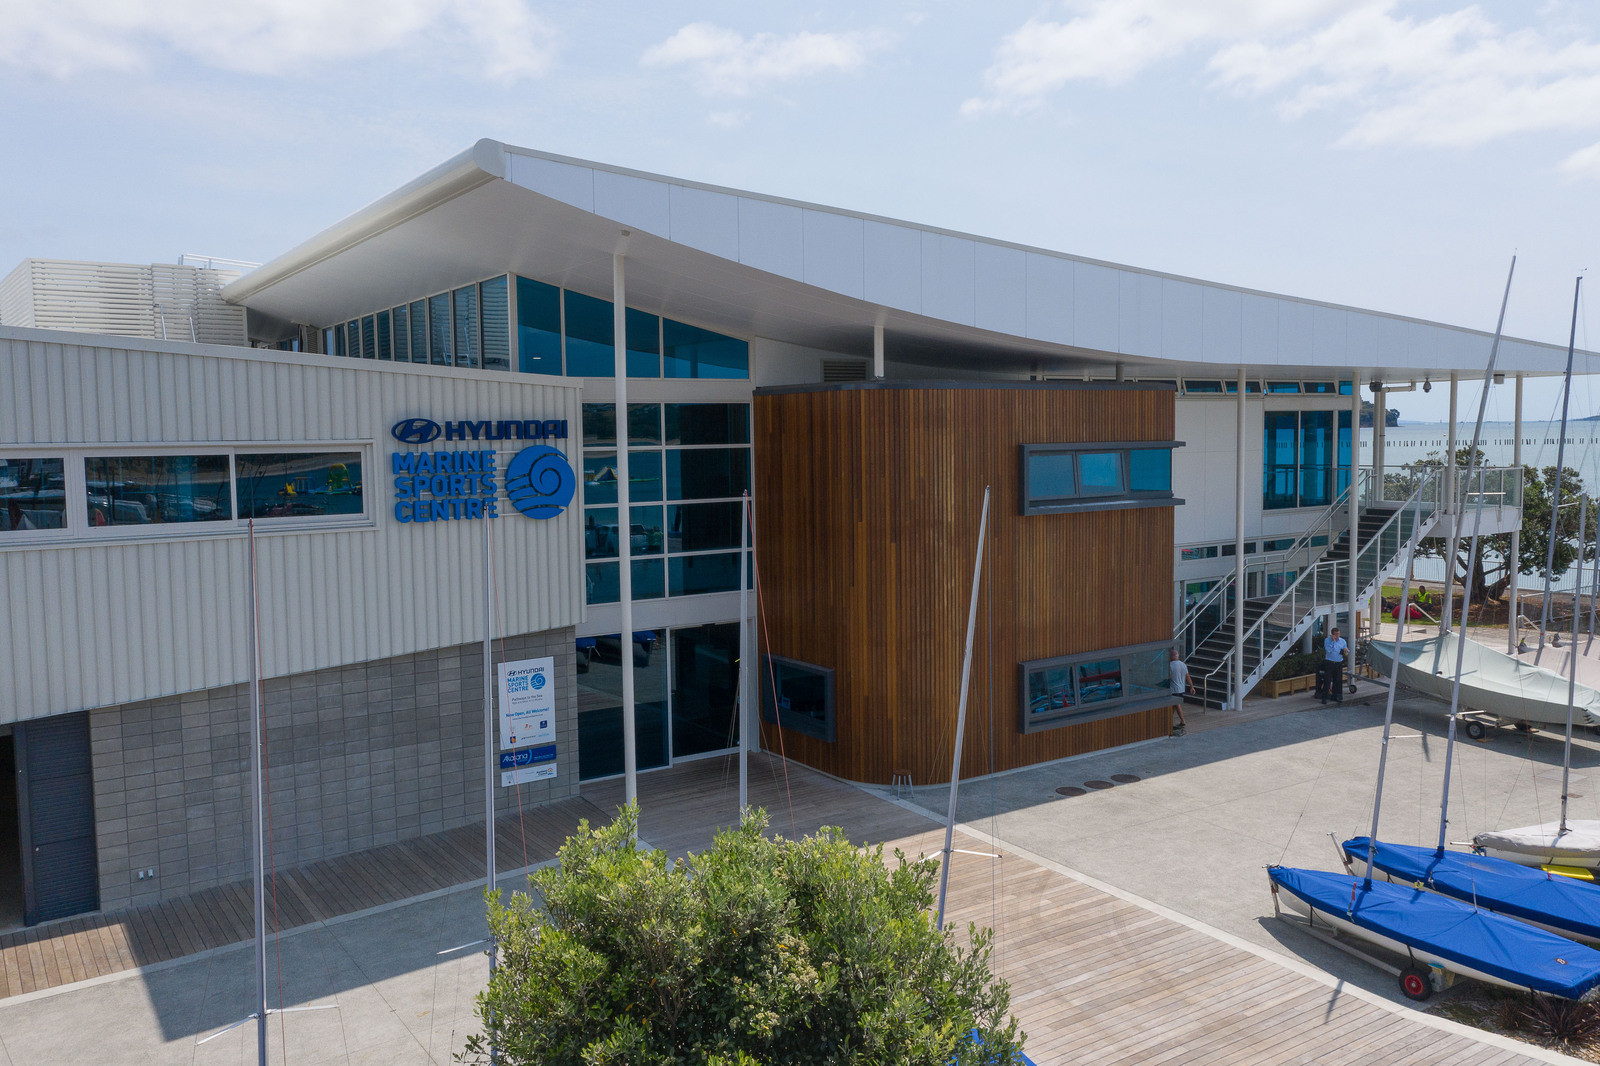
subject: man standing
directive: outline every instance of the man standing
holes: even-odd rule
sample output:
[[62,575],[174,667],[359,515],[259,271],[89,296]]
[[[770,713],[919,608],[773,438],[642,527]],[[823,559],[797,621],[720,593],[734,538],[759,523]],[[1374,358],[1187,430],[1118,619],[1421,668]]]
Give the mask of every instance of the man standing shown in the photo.
[[1182,709],[1183,696],[1194,693],[1194,686],[1186,665],[1181,659],[1178,648],[1174,647],[1170,652],[1169,674],[1170,678],[1170,690],[1179,699],[1175,710],[1179,721],[1173,731],[1173,735],[1180,735],[1186,730],[1186,723]]
[[1342,703],[1344,662],[1348,651],[1348,645],[1341,637],[1339,628],[1334,627],[1323,643],[1324,657],[1321,667],[1325,679],[1320,689],[1321,702],[1325,704],[1330,696],[1337,702]]

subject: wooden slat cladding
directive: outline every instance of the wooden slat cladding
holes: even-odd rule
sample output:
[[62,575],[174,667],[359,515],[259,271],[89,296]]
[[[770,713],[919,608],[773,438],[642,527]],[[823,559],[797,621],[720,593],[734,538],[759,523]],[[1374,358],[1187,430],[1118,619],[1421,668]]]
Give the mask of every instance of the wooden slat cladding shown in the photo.
[[1019,728],[1018,668],[1023,661],[1171,639],[1172,507],[1020,516],[1019,447],[1022,443],[1172,440],[1174,395],[1169,391],[1131,388],[864,387],[758,394],[755,399],[756,497],[764,650],[836,670],[837,740],[829,743],[764,724],[763,745],[845,779],[886,784],[897,770],[909,771],[918,785],[949,778],[966,614],[983,489],[992,486],[991,531],[980,601],[962,775],[971,776],[1167,735],[1171,716],[1165,708],[1024,735]]

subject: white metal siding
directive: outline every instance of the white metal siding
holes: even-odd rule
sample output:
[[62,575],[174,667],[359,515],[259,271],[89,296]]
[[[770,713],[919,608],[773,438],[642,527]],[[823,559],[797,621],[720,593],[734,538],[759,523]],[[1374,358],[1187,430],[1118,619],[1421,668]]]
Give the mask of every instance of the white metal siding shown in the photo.
[[0,285],[0,324],[135,337],[236,345],[247,344],[245,310],[221,300],[221,288],[241,276],[239,271],[170,264],[146,265],[30,259],[19,265]]
[[[482,521],[399,524],[393,515],[388,428],[403,416],[446,419],[563,418],[575,435],[562,448],[578,466],[579,389],[546,378],[387,364],[333,364],[314,358],[183,345],[187,352],[160,351],[156,344],[114,349],[0,326],[0,448],[79,444],[371,442],[363,484],[373,527],[309,532],[257,531],[263,671],[273,677],[482,639]],[[246,541],[242,533],[192,533],[194,527],[170,526],[171,536],[156,540],[72,543],[44,548],[0,545],[0,663],[0,723],[238,683],[246,680]],[[529,633],[578,624],[583,610],[581,500],[559,518],[536,522],[515,513],[502,499],[503,519],[492,522],[501,634]],[[440,440],[434,448],[473,447]],[[500,462],[519,445],[507,441]]]

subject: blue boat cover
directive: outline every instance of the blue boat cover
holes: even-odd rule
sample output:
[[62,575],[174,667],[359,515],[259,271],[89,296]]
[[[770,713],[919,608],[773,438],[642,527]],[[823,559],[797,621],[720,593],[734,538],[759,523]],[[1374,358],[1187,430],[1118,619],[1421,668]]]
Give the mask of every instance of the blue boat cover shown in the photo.
[[[1561,933],[1600,940],[1600,887],[1498,858],[1448,851],[1440,855],[1434,848],[1378,842],[1373,867],[1397,879],[1429,887],[1435,891],[1516,918],[1546,925]],[[1369,839],[1356,836],[1342,845],[1357,875],[1364,876]]]
[[1577,1000],[1600,984],[1600,951],[1512,919],[1428,891],[1375,880],[1365,887],[1361,876],[1283,867],[1269,867],[1270,881],[1319,910],[1336,915],[1365,929],[1440,958],[1488,974],[1512,985]]

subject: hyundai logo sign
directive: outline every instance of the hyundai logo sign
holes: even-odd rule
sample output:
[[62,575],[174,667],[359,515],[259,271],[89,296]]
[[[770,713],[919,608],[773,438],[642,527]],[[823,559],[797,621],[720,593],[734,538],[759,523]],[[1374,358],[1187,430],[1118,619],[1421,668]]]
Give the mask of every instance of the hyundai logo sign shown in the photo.
[[391,430],[393,437],[402,444],[420,445],[430,443],[438,438],[442,432],[440,424],[430,419],[422,418],[408,418],[396,423]]

